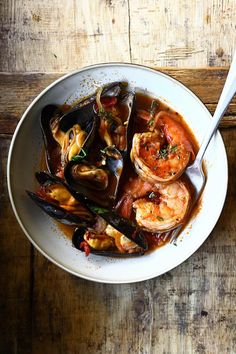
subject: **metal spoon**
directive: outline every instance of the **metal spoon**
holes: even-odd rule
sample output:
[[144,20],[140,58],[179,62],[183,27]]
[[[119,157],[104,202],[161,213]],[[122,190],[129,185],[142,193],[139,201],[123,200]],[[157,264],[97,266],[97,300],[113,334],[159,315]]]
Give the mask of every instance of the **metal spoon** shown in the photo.
[[[192,204],[191,211],[198,200],[206,183],[206,179],[204,174],[202,170],[202,161],[206,150],[213,136],[216,131],[223,116],[228,106],[236,92],[236,52],[235,52],[226,81],[224,86],[212,120],[211,126],[208,129],[193,164],[186,169],[185,174],[188,178],[194,188],[195,193],[192,202]],[[181,225],[171,232],[170,242],[173,243],[176,239],[182,229],[183,225]],[[169,236],[170,232],[166,235]]]

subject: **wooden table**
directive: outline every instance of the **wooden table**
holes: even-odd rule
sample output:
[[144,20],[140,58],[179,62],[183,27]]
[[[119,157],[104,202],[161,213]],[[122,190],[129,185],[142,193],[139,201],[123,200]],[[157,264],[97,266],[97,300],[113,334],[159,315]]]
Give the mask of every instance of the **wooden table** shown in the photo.
[[[57,78],[59,74],[1,74],[0,79],[2,86],[0,92],[1,101],[0,114],[1,173],[3,174],[1,186],[1,212],[0,216],[1,226],[0,251],[1,258],[0,297],[1,301],[0,306],[1,317],[0,326],[0,353],[126,353],[235,353],[236,338],[235,334],[236,324],[235,298],[236,294],[235,266],[236,262],[236,187],[235,183],[236,131],[235,127],[236,105],[235,99],[231,105],[222,124],[221,130],[226,146],[229,164],[229,190],[224,210],[213,232],[203,246],[186,262],[170,272],[158,278],[152,280],[130,285],[109,285],[97,284],[77,278],[56,267],[31,246],[18,225],[12,212],[7,193],[6,182],[6,159],[12,134],[19,118],[32,99],[47,85]],[[209,109],[213,112],[228,70],[219,69],[203,70],[167,70],[163,70],[190,87],[206,104]]]
[[213,232],[201,248],[182,265],[162,276],[152,280],[136,284],[116,285],[97,284],[74,277],[53,265],[31,246],[18,225],[11,208],[6,185],[6,161],[11,138],[18,121],[27,106],[39,92],[63,73],[93,63],[109,61],[126,61],[157,67],[183,82],[198,95],[213,113],[235,48],[236,0],[175,0],[116,0],[62,0],[1,0],[0,5],[0,147],[1,160],[0,209],[0,353],[67,354],[117,354],[190,354],[194,353],[209,354],[236,353],[236,282],[235,278],[236,250],[236,186],[235,182],[236,164],[236,99],[230,106],[221,127],[229,162],[229,189],[223,212]]

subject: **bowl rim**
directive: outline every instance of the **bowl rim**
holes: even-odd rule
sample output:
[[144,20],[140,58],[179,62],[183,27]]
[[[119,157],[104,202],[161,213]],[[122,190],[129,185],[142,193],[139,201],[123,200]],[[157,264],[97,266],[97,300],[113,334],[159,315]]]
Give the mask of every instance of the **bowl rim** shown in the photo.
[[224,192],[222,195],[222,204],[216,215],[216,220],[213,226],[210,230],[207,236],[202,243],[200,243],[194,251],[181,259],[181,261],[178,261],[175,266],[158,274],[152,274],[147,277],[142,277],[124,281],[114,280],[98,279],[95,277],[80,274],[62,263],[60,263],[40,247],[32,238],[26,229],[18,214],[15,204],[11,184],[11,166],[13,149],[17,135],[23,123],[33,106],[52,88],[66,79],[90,69],[97,68],[103,68],[107,66],[122,66],[134,68],[142,68],[155,74],[156,73],[172,81],[177,83],[194,98],[197,99],[199,104],[206,110],[209,115],[211,115],[210,111],[199,97],[190,89],[179,80],[159,70],[162,68],[156,69],[144,65],[122,62],[105,62],[86,66],[63,75],[55,80],[39,93],[25,110],[18,123],[13,134],[8,153],[7,168],[7,185],[9,197],[14,214],[22,230],[29,240],[38,251],[49,260],[60,268],[78,277],[88,280],[100,283],[115,284],[123,284],[140,282],[152,279],[162,275],[174,269],[191,257],[203,244],[207,239],[216,225],[222,212],[225,202],[228,186],[228,163],[225,145],[219,130],[215,133],[223,146],[223,152],[225,164],[224,168],[225,174],[225,184]]

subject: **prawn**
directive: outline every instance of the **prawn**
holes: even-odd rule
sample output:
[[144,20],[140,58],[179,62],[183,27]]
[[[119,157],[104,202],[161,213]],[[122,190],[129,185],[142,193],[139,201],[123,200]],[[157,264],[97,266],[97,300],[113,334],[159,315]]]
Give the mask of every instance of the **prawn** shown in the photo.
[[177,227],[178,225],[182,223],[188,211],[190,203],[190,193],[185,185],[182,181],[177,181],[172,183],[158,188],[158,193],[153,192],[146,198],[139,198],[133,203],[133,207],[135,211],[136,215],[136,220],[139,226],[146,230],[150,232],[165,232]]
[[155,130],[146,132],[134,134],[130,156],[136,171],[143,180],[152,183],[164,183],[173,181],[180,177],[189,163],[191,156],[195,156],[192,145],[183,127],[169,114],[165,112],[159,112],[155,117],[154,126],[155,124]]

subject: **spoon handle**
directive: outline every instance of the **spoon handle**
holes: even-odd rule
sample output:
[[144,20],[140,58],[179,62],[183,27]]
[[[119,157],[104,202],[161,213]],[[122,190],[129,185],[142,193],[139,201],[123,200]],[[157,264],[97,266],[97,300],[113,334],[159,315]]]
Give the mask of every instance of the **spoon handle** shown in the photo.
[[195,160],[194,165],[201,165],[204,154],[212,137],[217,129],[220,122],[223,116],[236,91],[236,51],[235,53],[227,77],[226,81],[224,86],[218,103],[215,112],[213,116],[212,122],[205,136],[201,145],[198,153]]

